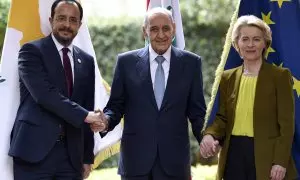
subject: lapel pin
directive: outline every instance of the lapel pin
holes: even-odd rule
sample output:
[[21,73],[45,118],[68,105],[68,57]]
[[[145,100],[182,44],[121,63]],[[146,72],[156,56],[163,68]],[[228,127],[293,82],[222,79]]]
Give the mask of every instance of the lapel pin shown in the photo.
[[81,60],[79,59],[77,59],[78,63],[81,63]]

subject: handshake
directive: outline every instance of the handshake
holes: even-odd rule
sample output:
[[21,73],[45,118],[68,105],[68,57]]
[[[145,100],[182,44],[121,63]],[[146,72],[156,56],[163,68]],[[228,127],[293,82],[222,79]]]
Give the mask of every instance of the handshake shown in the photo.
[[85,122],[90,124],[90,127],[93,132],[103,132],[101,133],[107,132],[108,128],[108,121],[106,117],[102,111],[98,109],[93,112],[92,111],[88,113],[87,118],[86,116]]
[[214,139],[212,135],[208,134],[204,136],[200,144],[200,153],[203,158],[208,158],[214,156],[218,153],[221,148],[220,144],[219,146],[219,141]]

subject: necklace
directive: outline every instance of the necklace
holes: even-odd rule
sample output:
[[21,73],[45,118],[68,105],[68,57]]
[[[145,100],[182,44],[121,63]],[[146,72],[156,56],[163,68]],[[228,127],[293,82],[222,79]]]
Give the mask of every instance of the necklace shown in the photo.
[[257,73],[247,71],[249,70],[244,69],[243,74],[247,76],[256,76],[259,74]]

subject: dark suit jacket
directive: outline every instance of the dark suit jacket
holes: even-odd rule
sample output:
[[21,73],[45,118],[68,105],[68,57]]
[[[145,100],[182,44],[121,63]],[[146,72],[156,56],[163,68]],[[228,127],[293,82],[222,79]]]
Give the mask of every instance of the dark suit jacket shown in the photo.
[[[42,39],[32,42],[26,44],[20,49],[18,66],[20,81],[20,92],[21,98],[12,133],[11,146],[10,145],[9,155],[30,162],[38,162],[44,159],[55,144],[60,132],[60,125],[64,125],[66,133],[68,150],[73,166],[77,169],[81,171],[83,162],[89,164],[93,164],[93,149],[94,143],[93,138],[93,134],[84,120],[89,112],[94,109],[94,89],[95,83],[94,66],[94,62],[92,57],[75,46],[73,50],[74,68],[74,79],[73,94],[69,99],[67,96],[67,88],[65,75],[60,56],[54,43],[50,35]],[[78,59],[82,60],[79,63]]]
[[[292,87],[292,78],[290,72],[284,68],[279,68],[265,62],[264,62],[260,70],[257,81],[253,112],[254,138],[254,149],[256,173],[257,180],[265,180],[269,179],[272,165],[277,164],[287,168],[286,180],[290,180],[295,179],[297,174],[291,154],[292,143],[294,132],[294,99]],[[219,159],[218,175],[217,179],[221,180],[224,173],[230,138],[234,123],[234,119],[237,99],[238,98],[240,81],[242,74],[242,66],[225,71],[222,77],[220,85],[220,104],[218,113],[212,125],[205,130],[205,134],[211,134],[215,137],[221,139],[225,139]]]
[[118,56],[118,61],[116,67],[109,101],[104,111],[109,118],[109,130],[112,130],[119,122],[124,115],[124,128],[121,143],[121,155],[119,165],[119,174],[129,176],[143,175],[149,173],[158,154],[163,168],[167,174],[178,176],[182,176],[190,173],[190,150],[187,117],[190,120],[195,137],[200,141],[200,136],[206,109],[205,101],[203,95],[203,91],[201,65],[201,61],[200,57],[189,52],[180,50],[172,47],[171,51],[170,68],[168,80],[162,104],[159,111],[155,100],[150,72],[149,51],[149,47],[125,53]]

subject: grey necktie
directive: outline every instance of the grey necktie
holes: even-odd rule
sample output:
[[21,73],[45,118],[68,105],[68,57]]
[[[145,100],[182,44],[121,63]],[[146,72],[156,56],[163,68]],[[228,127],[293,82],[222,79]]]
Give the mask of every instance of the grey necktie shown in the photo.
[[166,59],[162,56],[157,56],[156,59],[155,59],[158,64],[155,75],[154,86],[154,92],[156,101],[158,108],[159,109],[160,109],[164,95],[165,87],[165,78],[164,71],[162,65],[162,64],[165,60]]

